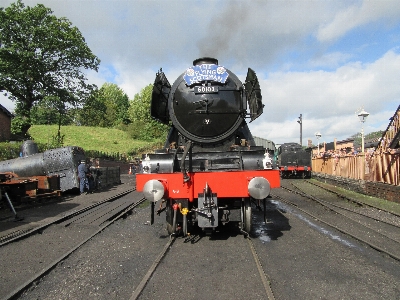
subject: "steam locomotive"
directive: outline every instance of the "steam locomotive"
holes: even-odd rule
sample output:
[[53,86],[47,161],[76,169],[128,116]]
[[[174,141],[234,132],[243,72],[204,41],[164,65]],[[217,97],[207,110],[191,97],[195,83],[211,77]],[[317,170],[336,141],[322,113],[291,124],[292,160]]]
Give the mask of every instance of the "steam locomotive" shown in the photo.
[[246,232],[250,231],[252,219],[252,202],[263,201],[264,208],[271,189],[280,186],[279,170],[272,170],[272,159],[264,147],[256,145],[245,119],[249,117],[252,122],[263,113],[263,107],[260,86],[255,72],[249,67],[244,85],[234,73],[219,64],[217,59],[205,57],[194,60],[193,65],[180,75],[171,86],[161,69],[156,75],[151,98],[151,116],[162,123],[171,125],[164,147],[142,157],[143,173],[135,175],[137,191],[142,191],[146,199],[151,202],[151,222],[154,222],[155,202],[162,200],[157,214],[165,210],[167,229],[170,234],[181,233],[186,236],[194,226],[200,227],[203,231],[212,232],[219,226],[236,221],[240,229]]
[[304,150],[300,144],[296,143],[283,143],[278,149],[278,164],[282,179],[283,178],[294,178],[298,177],[305,178],[311,178],[312,165],[311,160],[311,148]]

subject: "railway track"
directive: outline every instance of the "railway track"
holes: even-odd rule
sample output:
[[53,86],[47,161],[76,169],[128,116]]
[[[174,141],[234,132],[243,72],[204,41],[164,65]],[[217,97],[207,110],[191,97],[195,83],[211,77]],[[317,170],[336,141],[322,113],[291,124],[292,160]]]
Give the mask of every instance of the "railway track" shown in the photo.
[[[142,279],[140,283],[137,285],[130,298],[130,300],[136,300],[140,298],[151,278],[154,274],[164,258],[167,256],[174,256],[175,254],[173,249],[171,249],[176,240],[181,241],[184,243],[188,243],[200,238],[197,236],[189,236],[185,238],[178,238],[171,234],[170,238],[145,275]],[[257,252],[250,237],[247,235],[245,235],[246,242],[252,255],[260,279],[262,283],[265,294],[264,299],[273,300],[275,299],[273,292],[271,288],[271,282],[267,274],[266,274],[258,256]]]
[[[114,221],[128,212],[126,210],[122,211],[112,219],[106,222],[101,222],[99,216],[101,210],[112,210],[110,205],[117,202],[111,198],[104,201],[104,205],[93,205],[91,209],[86,209],[76,212],[52,222],[53,225],[46,224],[47,227],[41,229],[45,235],[49,235],[49,231],[55,230],[52,226],[55,226],[59,233],[56,237],[63,240],[65,234],[86,228],[93,229],[98,226],[96,232],[90,232],[85,240],[75,239],[78,243],[63,253],[59,252],[59,257],[50,259],[46,263],[44,268],[38,272],[25,277],[19,286],[12,287],[12,291],[2,294],[1,299],[15,299],[20,297],[25,298],[35,297],[37,290],[43,288],[43,283],[48,282],[54,273],[56,277],[64,277],[59,272],[64,270],[75,263],[70,261],[70,256],[74,259],[80,255],[80,248],[91,239],[93,240],[89,245],[108,238],[104,236],[93,239],[95,235],[102,231]],[[153,293],[153,288],[154,282],[152,281],[155,276],[165,278],[165,269],[158,269],[166,260],[170,263],[176,263],[177,256],[179,259],[178,264],[183,268],[178,272],[185,273],[186,267],[193,264],[192,257],[188,254],[192,252],[200,256],[198,260],[204,259],[204,254],[208,252],[216,242],[210,241],[214,239],[207,235],[193,232],[192,235],[185,238],[165,235],[161,234],[160,238],[164,238],[168,239],[167,243],[163,246],[159,244],[159,248],[160,253],[153,251],[153,256],[154,261],[148,260],[148,270],[144,269],[140,276],[135,278],[133,286],[129,287],[125,287],[129,295],[126,299],[147,299],[148,295],[143,296],[143,290],[147,293]],[[233,263],[231,255],[240,257],[239,253],[246,253],[246,260],[251,263],[251,268],[247,276],[252,276],[253,280],[257,281],[256,287],[258,294],[262,294],[264,299],[274,299],[268,276],[265,274],[252,241],[250,238],[244,239],[237,229],[232,236],[230,230],[223,233],[221,238],[220,233],[217,233],[215,238],[218,242],[217,252],[225,246],[225,240],[228,236],[230,246],[228,251],[226,263],[213,263],[209,266],[218,269],[222,266],[230,265]],[[12,243],[8,241],[9,245],[4,245],[3,249],[9,252],[13,249],[24,247],[22,243],[28,242],[33,237],[38,237],[43,236],[30,233],[23,239],[19,237],[21,244],[16,240]],[[139,201],[132,206],[126,208],[127,210],[143,202]],[[140,224],[147,226],[147,221],[140,220]],[[226,292],[233,296],[232,290],[228,289]],[[132,227],[127,222],[123,222],[124,226]],[[231,246],[239,244],[239,250]],[[71,227],[73,231],[69,231],[66,227]],[[237,272],[228,275],[234,277]],[[132,222],[133,215],[128,217]],[[202,251],[198,251],[197,247],[201,247]],[[144,213],[139,213],[141,219]],[[211,271],[205,272],[211,274],[215,274]],[[216,257],[215,254],[211,254],[211,257]],[[114,208],[121,205],[115,204]],[[204,279],[204,275],[198,277]],[[164,286],[160,290],[162,294]],[[45,248],[50,250],[49,245]],[[197,265],[194,269],[199,270]],[[137,250],[141,251],[140,246]],[[60,228],[66,228],[60,231]],[[211,282],[215,280],[210,278]]]
[[367,203],[346,195],[337,191],[331,187],[329,187],[318,182],[307,180],[303,181],[306,182],[310,184],[318,187],[326,191],[335,195],[341,199],[343,199],[353,203],[361,207],[368,207],[382,211],[390,214],[397,217],[400,217],[400,213],[397,213],[393,211],[389,210],[382,206],[379,206]]
[[34,274],[28,279],[17,287],[8,293],[3,299],[14,299],[23,293],[26,289],[39,280],[48,273],[60,263],[94,237],[116,221],[130,213],[133,209],[137,207],[145,201],[144,197],[138,201],[134,202],[130,199],[122,197],[134,191],[136,189],[130,189],[87,207],[78,211],[73,212],[48,223],[21,234],[15,233],[15,235],[3,241],[1,245],[2,246],[20,239],[27,238],[52,226],[62,226],[67,227],[73,224],[78,225],[89,225],[92,227],[97,227],[97,229],[88,236],[81,240],[66,252],[59,255],[56,259],[49,263],[38,272]]
[[398,217],[394,215],[390,215],[390,212],[385,212],[385,217],[380,210],[375,212],[378,217],[372,217],[371,212],[366,213],[355,210],[351,205],[346,205],[341,201],[328,197],[324,197],[319,191],[314,189],[311,196],[311,191],[305,186],[292,181],[288,184],[282,185],[282,188],[293,195],[298,195],[302,198],[290,196],[284,197],[273,195],[283,202],[296,207],[297,209],[337,230],[358,240],[400,262],[400,230]]
[[[354,215],[367,218],[368,220],[372,220],[376,221],[375,227],[381,224],[385,224],[390,226],[395,227],[400,229],[400,222],[399,215],[391,211],[379,208],[354,199],[349,199],[340,195],[333,193],[335,195],[339,197],[338,201],[334,202],[321,199],[321,196],[313,196],[313,200],[321,204],[332,208],[332,210],[343,215],[346,212],[350,213],[347,215]],[[304,194],[310,194],[304,188],[300,187],[292,182],[291,184],[299,191]],[[325,191],[332,192],[322,187],[314,184],[308,181],[305,181],[307,186],[307,184],[316,186],[323,189]],[[394,239],[400,242],[400,230],[398,236]],[[350,203],[343,202],[341,198],[348,200]],[[377,231],[384,231],[388,228],[384,228]],[[356,203],[356,206],[352,205]]]
[[[16,230],[0,238],[0,247],[12,242],[28,237],[31,235],[41,232],[50,226],[56,224],[64,223],[65,224],[71,224],[75,220],[91,214],[95,210],[98,212],[102,210],[104,212],[103,217],[107,216],[107,207],[114,201],[136,190],[134,188],[126,191],[122,192],[86,207],[79,210],[70,212],[66,215],[59,217],[39,226],[30,229],[24,230]],[[102,219],[98,219],[99,222]]]

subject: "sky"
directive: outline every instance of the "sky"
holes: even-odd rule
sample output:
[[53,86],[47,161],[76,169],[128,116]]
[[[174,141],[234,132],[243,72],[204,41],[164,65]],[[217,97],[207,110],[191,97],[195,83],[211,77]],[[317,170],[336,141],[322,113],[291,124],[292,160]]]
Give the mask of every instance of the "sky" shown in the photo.
[[[279,144],[287,142],[300,142],[300,126],[297,120],[302,114],[302,144],[307,146],[307,140],[317,145],[316,132],[322,134],[319,143],[345,140],[363,129],[365,134],[386,129],[400,102],[400,6],[398,0],[255,0],[251,1],[243,0],[222,1],[214,0],[53,0],[23,0],[24,5],[32,7],[39,3],[51,8],[56,17],[66,17],[81,31],[90,49],[101,61],[98,73],[91,71],[86,74],[90,83],[95,83],[100,87],[107,82],[116,83],[131,99],[143,88],[154,81],[156,73],[161,67],[171,84],[198,58],[207,56],[217,58],[220,65],[226,67],[244,81],[249,67],[258,74],[265,112],[249,125],[252,134]],[[1,104],[12,111],[15,105],[2,94],[0,100]],[[362,108],[370,114],[365,123],[361,123],[357,115]],[[6,7],[16,1],[0,0],[0,7]]]

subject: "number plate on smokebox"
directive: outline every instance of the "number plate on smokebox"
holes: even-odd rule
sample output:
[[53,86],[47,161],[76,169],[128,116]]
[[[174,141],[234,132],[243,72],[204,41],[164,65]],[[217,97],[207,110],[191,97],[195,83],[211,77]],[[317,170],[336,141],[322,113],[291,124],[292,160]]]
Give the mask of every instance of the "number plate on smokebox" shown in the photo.
[[218,90],[218,86],[195,86],[194,89],[194,93],[197,94],[214,93],[218,93],[219,89]]

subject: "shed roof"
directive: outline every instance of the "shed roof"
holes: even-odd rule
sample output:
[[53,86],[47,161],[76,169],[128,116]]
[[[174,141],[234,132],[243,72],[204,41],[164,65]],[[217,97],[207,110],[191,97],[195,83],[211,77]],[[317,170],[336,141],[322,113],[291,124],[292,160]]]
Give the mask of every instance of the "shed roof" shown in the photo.
[[15,117],[14,116],[12,113],[7,110],[4,106],[0,104],[0,110],[2,111],[11,118]]

